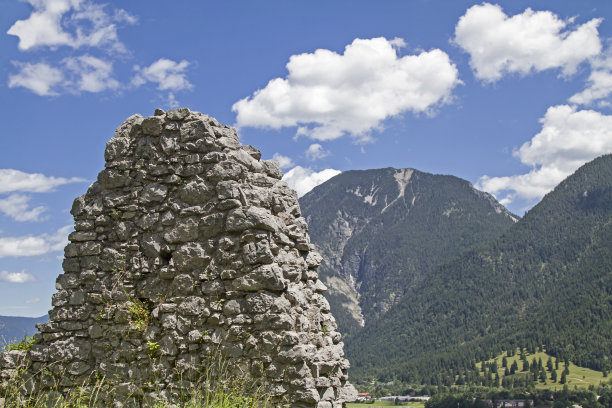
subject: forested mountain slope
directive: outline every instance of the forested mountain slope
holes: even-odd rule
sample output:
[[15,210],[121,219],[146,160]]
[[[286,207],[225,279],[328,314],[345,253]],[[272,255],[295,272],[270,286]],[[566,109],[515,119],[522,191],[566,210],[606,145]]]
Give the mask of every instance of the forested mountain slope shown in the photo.
[[300,200],[302,211],[309,225],[310,238],[325,258],[319,270],[321,278],[329,288],[326,295],[343,334],[356,333],[363,323],[377,318],[414,289],[435,267],[477,244],[498,235],[513,224],[517,219],[489,195],[474,189],[470,183],[456,177],[430,174],[411,169],[387,169],[347,171],[318,186]]
[[610,368],[612,351],[612,155],[606,155],[586,164],[560,184],[518,222],[499,237],[480,247],[469,251],[433,270],[426,279],[418,283],[410,298],[405,298],[379,319],[370,321],[357,335],[346,340],[348,356],[352,364],[354,377],[398,377],[406,381],[435,383],[441,374],[456,373],[478,361],[518,346],[529,347],[544,344],[549,353],[595,369]]

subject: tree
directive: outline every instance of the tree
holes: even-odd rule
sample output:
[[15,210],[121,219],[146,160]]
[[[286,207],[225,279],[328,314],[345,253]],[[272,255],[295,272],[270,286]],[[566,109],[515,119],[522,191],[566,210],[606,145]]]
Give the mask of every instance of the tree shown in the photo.
[[508,366],[508,362],[506,356],[504,356],[502,360],[502,366],[503,368],[507,368]]
[[530,365],[526,358],[524,361],[523,359],[523,367],[521,371],[526,372],[530,370]]
[[551,372],[553,370],[553,366],[552,357],[549,357],[546,365],[548,371]]
[[537,379],[539,375],[540,369],[536,363],[532,364],[530,372],[533,374],[533,379],[535,380]]
[[561,378],[560,383],[562,384],[566,384],[567,382],[567,377],[566,370],[564,370],[561,375]]
[[550,379],[554,382],[558,381],[557,380],[557,371],[553,369],[551,372],[551,375]]
[[509,378],[505,377],[504,376],[501,382],[501,386],[504,388],[509,388]]
[[546,371],[543,369],[545,368],[541,368],[539,372],[539,380],[546,384],[546,378],[547,380]]
[[514,360],[510,368],[510,375],[511,375],[515,374],[518,369],[518,365],[516,360]]

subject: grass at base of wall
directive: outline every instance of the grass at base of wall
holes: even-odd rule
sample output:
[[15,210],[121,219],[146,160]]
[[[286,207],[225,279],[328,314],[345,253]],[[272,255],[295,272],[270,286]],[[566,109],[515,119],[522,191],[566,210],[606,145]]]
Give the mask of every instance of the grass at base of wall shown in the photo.
[[[270,398],[265,392],[263,388],[255,386],[252,380],[246,376],[231,374],[227,362],[217,359],[203,365],[203,369],[195,382],[195,386],[182,396],[180,406],[184,408],[277,408],[270,402]],[[102,378],[91,377],[93,381],[86,387],[75,387],[67,393],[59,385],[47,387],[42,391],[30,396],[29,400],[24,402],[21,397],[23,389],[30,388],[29,380],[26,376],[27,368],[24,364],[16,369],[17,375],[4,385],[0,384],[0,408],[96,408],[104,405],[104,397],[112,399],[113,395],[114,385]],[[153,408],[177,407],[178,405],[160,401],[144,401],[143,406],[149,406]]]
[[[347,408],[374,408],[383,407],[398,406],[392,401],[376,401],[373,403],[346,403]],[[424,408],[424,402],[403,402],[401,406],[409,407],[414,408]]]

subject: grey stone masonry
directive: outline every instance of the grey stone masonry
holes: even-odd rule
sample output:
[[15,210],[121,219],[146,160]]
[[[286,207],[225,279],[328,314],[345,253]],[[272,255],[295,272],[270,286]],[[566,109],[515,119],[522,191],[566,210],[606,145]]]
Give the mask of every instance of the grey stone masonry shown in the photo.
[[152,117],[133,115],[117,128],[105,151],[106,166],[85,194],[75,200],[71,211],[75,222],[65,250],[62,275],[58,276],[49,323],[40,325],[31,350],[3,353],[0,363],[5,381],[19,358],[29,361],[29,371],[35,377],[25,392],[30,394],[52,386],[61,393],[103,379],[113,385],[113,395],[99,395],[101,406],[146,406],[155,399],[174,403],[192,387],[203,366],[213,354],[226,360],[233,374],[252,379],[272,396],[273,406],[338,408],[357,396],[347,377],[348,362],[344,357],[341,336],[322,292],[326,290],[316,271],[322,259],[310,243],[305,220],[301,216],[296,193],[281,180],[282,172],[275,161],[262,160],[258,149],[240,144],[235,130],[206,115],[183,108],[164,111],[158,109]]

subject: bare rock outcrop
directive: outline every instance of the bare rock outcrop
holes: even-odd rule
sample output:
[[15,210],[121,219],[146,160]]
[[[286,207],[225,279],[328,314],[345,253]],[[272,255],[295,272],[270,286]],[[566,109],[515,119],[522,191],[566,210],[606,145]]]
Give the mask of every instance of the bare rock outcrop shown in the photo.
[[355,391],[347,379],[348,360],[344,359],[342,339],[322,292],[326,289],[316,273],[321,259],[310,244],[305,220],[301,216],[296,193],[281,180],[282,174],[276,162],[262,160],[258,149],[240,144],[235,130],[206,115],[183,108],[164,112],[158,109],[153,117],[131,116],[117,130],[105,149],[106,166],[86,194],[75,200],[71,212],[76,220],[65,251],[62,274],[58,277],[49,323],[41,325],[29,352],[4,353],[0,361],[5,381],[17,357],[29,360],[29,372],[34,376],[29,393],[38,392],[60,378],[59,393],[101,378],[113,385],[114,395],[100,395],[100,401],[111,406],[145,406],[153,400],[176,402],[195,382],[203,364],[214,354],[224,358],[234,374],[251,378],[264,388],[276,406],[335,408],[354,398]]

